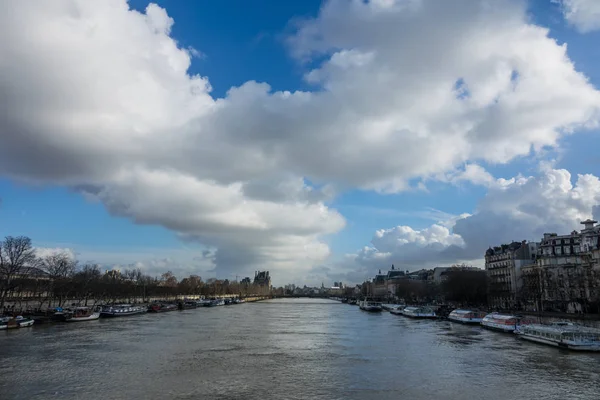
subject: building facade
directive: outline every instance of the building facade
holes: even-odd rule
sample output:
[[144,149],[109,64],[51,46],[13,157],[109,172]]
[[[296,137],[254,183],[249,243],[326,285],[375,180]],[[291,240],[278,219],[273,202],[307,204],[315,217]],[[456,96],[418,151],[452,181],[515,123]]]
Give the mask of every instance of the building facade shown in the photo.
[[555,233],[545,233],[541,244],[536,267],[531,269],[532,280],[537,279],[538,283],[530,285],[538,292],[529,296],[536,299],[536,307],[546,311],[589,312],[591,306],[597,310],[600,299],[600,228],[596,221],[588,219],[580,223],[585,227],[579,232],[574,230],[571,234],[559,236]]
[[485,269],[488,281],[488,305],[494,308],[509,309],[516,308],[520,306],[519,294],[523,285],[522,274],[522,267],[531,264],[536,260],[539,244],[534,242],[521,241],[490,248],[486,251],[485,258]]

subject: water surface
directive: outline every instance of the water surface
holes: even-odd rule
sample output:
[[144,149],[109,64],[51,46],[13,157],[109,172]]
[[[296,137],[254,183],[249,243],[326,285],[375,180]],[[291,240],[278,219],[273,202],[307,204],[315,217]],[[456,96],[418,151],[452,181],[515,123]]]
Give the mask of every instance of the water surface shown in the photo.
[[67,323],[0,332],[0,399],[199,399],[203,398],[280,400],[285,399],[487,399],[600,399],[600,355],[574,353],[523,341],[513,336],[448,322],[412,320],[386,313],[373,314],[360,311],[358,307],[327,300],[303,299],[285,299],[235,305],[76,323]]

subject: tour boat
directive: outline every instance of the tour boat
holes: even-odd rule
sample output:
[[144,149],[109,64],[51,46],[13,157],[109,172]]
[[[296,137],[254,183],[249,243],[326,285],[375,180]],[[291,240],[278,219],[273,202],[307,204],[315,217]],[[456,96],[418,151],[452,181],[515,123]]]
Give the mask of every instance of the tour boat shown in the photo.
[[585,351],[600,351],[600,330],[582,326],[569,322],[556,322],[548,325],[536,324],[521,326],[517,331],[520,337],[526,340],[572,350]]
[[478,311],[467,310],[459,309],[455,309],[449,314],[448,319],[455,322],[459,322],[465,324],[480,324],[482,320],[485,316],[485,313]]
[[520,325],[528,323],[520,317],[512,315],[506,315],[495,312],[486,315],[481,321],[481,325],[486,328],[489,329],[508,333],[512,333],[519,329]]
[[121,317],[135,315],[147,312],[147,308],[142,306],[136,306],[128,304],[121,304],[117,305],[109,305],[103,306],[100,313],[101,317]]
[[100,315],[100,311],[95,311],[89,307],[77,307],[64,313],[66,322],[79,322],[95,320],[99,319]]
[[432,318],[436,318],[436,313],[431,308],[427,307],[405,307],[402,311],[402,315],[412,318],[419,318],[423,319]]
[[178,306],[174,304],[166,303],[153,303],[148,306],[148,312],[158,313],[161,312],[175,311],[178,310]]
[[380,302],[370,301],[365,299],[360,302],[360,309],[366,311],[374,312],[378,312],[382,311],[382,306]]

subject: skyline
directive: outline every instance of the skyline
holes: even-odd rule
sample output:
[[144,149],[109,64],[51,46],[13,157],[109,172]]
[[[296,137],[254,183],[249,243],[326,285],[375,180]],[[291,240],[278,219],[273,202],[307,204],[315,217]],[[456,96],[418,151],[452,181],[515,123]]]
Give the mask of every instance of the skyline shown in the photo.
[[544,232],[569,233],[587,218],[600,219],[600,162],[597,137],[600,112],[600,47],[600,3],[592,0],[528,1],[513,0],[436,2],[403,0],[274,2],[225,1],[214,4],[132,1],[88,2],[65,0],[50,2],[4,3],[0,31],[9,39],[0,44],[0,99],[5,106],[0,116],[0,235],[28,235],[43,252],[64,248],[83,262],[141,268],[151,275],[171,270],[180,277],[192,274],[229,280],[268,269],[276,286],[330,282],[357,283],[392,265],[408,271],[463,262],[482,267],[485,248],[514,240],[538,241]]

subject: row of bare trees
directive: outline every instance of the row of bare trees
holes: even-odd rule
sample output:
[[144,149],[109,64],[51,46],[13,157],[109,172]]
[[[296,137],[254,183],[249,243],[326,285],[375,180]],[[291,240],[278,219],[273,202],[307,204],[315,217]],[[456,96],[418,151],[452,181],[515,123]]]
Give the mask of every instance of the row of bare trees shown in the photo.
[[[395,285],[395,297],[402,299],[408,303],[415,304],[419,303],[444,302],[451,302],[457,304],[480,306],[485,306],[487,303],[487,292],[488,284],[485,271],[471,270],[460,268],[464,266],[459,266],[454,270],[447,272],[446,278],[439,284],[425,280],[403,279],[399,279]],[[362,294],[366,296],[374,292],[367,286],[371,283],[365,283],[362,288]]]
[[127,269],[123,271],[111,270],[103,272],[98,264],[88,264],[80,265],[69,253],[59,252],[40,257],[37,256],[30,238],[24,236],[16,237],[9,236],[0,242],[0,311],[8,302],[21,306],[23,302],[32,303],[39,309],[45,306],[62,306],[74,302],[87,305],[100,302],[131,301],[145,301],[151,299],[167,299],[179,296],[211,296],[236,295],[245,297],[255,295],[268,295],[268,289],[252,284],[244,284],[225,280],[209,279],[205,282],[199,275],[192,275],[180,280],[170,271],[164,273],[159,277],[153,277],[145,274],[138,268]]

